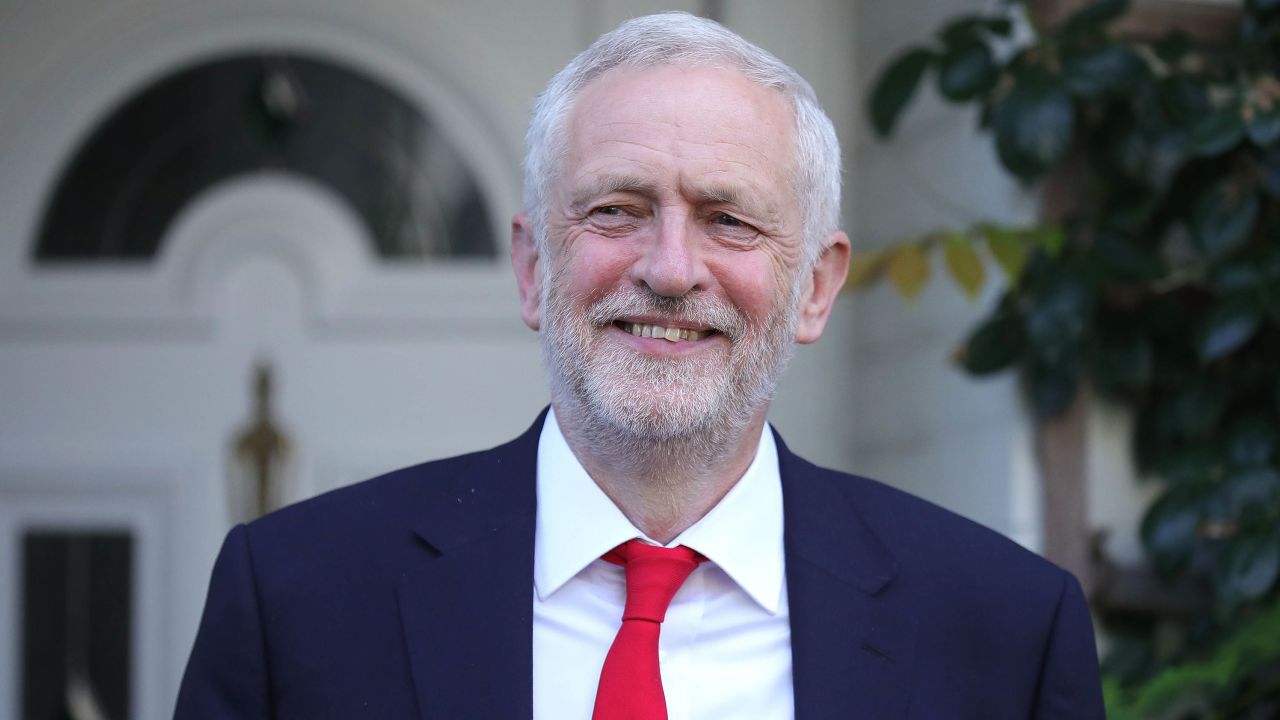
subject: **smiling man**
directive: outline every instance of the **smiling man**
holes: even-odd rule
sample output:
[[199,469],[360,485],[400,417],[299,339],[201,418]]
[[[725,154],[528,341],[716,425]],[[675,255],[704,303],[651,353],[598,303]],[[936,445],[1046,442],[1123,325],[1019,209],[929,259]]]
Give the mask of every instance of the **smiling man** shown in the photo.
[[216,564],[206,610],[179,697],[177,717],[790,718],[1102,718],[1092,627],[1077,583],[1069,575],[994,533],[874,481],[816,468],[790,453],[766,422],[769,401],[794,345],[819,340],[848,267],[849,240],[838,228],[840,147],[808,84],[780,61],[713,22],[674,12],[629,21],[574,59],[540,95],[529,130],[525,206],[512,222],[512,255],[524,322],[541,334],[552,405],[523,437],[493,450],[413,467],[299,504],[232,531]]
[[798,161],[789,102],[779,91],[755,84],[736,69],[681,64],[639,69],[614,67],[583,89],[563,121],[566,140],[561,164],[528,183],[548,183],[539,227],[522,214],[514,222],[513,255],[527,325],[543,331],[556,422],[589,475],[634,525],[652,539],[667,543],[709,511],[734,485],[756,456],[770,397],[794,343],[817,340],[845,275],[850,243],[833,227],[806,228],[793,181]]

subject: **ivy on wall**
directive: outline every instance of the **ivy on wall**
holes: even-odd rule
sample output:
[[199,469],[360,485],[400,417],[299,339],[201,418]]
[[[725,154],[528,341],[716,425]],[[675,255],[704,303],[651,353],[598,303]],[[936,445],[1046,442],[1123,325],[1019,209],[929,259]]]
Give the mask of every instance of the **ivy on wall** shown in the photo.
[[[1182,621],[1174,643],[1155,626],[1136,629],[1142,651],[1110,664],[1108,701],[1114,717],[1160,717],[1154,707],[1129,716],[1145,682],[1193,691],[1205,713],[1169,717],[1263,717],[1225,713],[1245,695],[1280,717],[1280,636],[1245,654],[1231,650],[1232,635],[1280,607],[1280,244],[1280,0],[1246,0],[1234,36],[1220,46],[1199,46],[1177,32],[1152,41],[1122,36],[1111,28],[1130,9],[1124,0],[1093,1],[1053,27],[1040,27],[1023,2],[1012,0],[993,13],[957,17],[925,44],[903,50],[879,76],[867,103],[872,124],[879,135],[889,137],[920,86],[931,78],[943,99],[975,107],[1003,168],[1031,188],[1052,182],[1069,187],[1070,209],[1053,225],[1017,228],[988,223],[931,233],[855,256],[849,284],[857,288],[888,280],[907,298],[927,284],[935,257],[968,295],[977,296],[996,264],[1007,278],[1007,288],[955,355],[972,375],[1016,371],[1033,414],[1044,420],[1066,411],[1085,382],[1135,417],[1134,462],[1162,490],[1142,519],[1141,536],[1152,565],[1166,577],[1201,576],[1213,587],[1213,616]],[[1183,667],[1227,667],[1216,659],[1233,652],[1229,683],[1169,683]],[[1177,692],[1155,693],[1172,704]]]

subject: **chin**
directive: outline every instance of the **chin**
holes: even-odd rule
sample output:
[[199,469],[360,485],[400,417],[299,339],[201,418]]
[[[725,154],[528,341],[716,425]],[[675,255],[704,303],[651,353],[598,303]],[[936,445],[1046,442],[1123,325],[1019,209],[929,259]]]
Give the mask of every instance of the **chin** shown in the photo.
[[620,433],[635,439],[653,442],[669,442],[698,436],[740,425],[742,410],[734,401],[727,377],[662,378],[657,381],[636,381],[644,375],[630,375],[624,378],[613,372],[590,373],[580,395],[597,418]]
[[594,398],[592,404],[596,413],[605,423],[634,438],[656,442],[665,442],[702,434],[708,429],[721,424],[718,413],[705,407],[673,405],[669,403],[636,402],[620,407],[618,403],[611,403],[606,399]]

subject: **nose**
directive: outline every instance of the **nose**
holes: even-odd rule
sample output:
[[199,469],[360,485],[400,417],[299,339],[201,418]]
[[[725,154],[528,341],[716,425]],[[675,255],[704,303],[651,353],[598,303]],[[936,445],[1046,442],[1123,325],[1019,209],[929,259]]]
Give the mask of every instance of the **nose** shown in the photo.
[[710,274],[702,256],[703,251],[693,219],[684,213],[664,213],[655,229],[655,235],[647,243],[631,268],[632,281],[646,286],[655,294],[668,297],[681,297],[697,290],[706,290],[710,283]]

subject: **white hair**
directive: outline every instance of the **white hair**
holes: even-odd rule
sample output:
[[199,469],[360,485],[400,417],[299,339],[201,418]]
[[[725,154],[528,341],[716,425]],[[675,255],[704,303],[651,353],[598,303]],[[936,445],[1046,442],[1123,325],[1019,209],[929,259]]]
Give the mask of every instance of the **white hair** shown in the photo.
[[526,138],[523,202],[539,249],[545,249],[546,223],[551,184],[557,180],[567,149],[566,125],[577,96],[590,82],[614,68],[638,69],[678,64],[736,69],[756,84],[779,91],[791,104],[795,134],[794,141],[796,156],[791,185],[802,210],[807,267],[813,264],[823,249],[823,239],[839,228],[841,183],[840,147],[832,122],[823,111],[810,84],[784,62],[716,22],[681,12],[668,12],[631,19],[600,38],[556,74],[536,100]]

